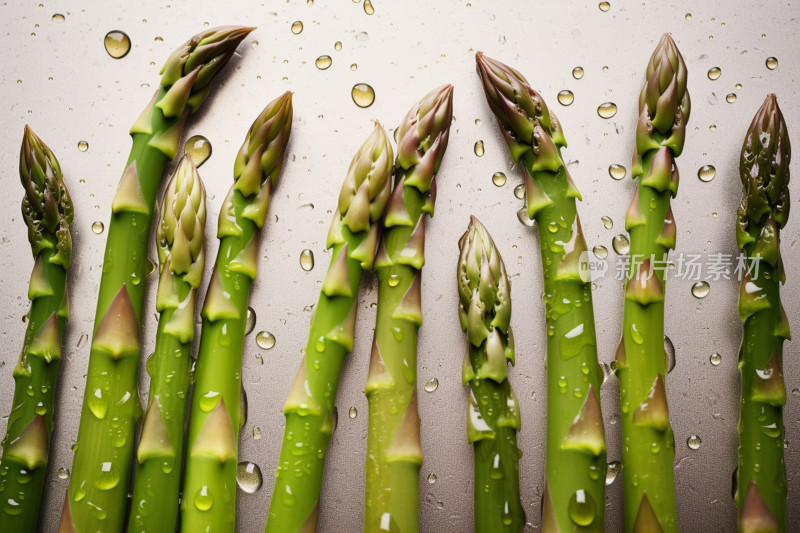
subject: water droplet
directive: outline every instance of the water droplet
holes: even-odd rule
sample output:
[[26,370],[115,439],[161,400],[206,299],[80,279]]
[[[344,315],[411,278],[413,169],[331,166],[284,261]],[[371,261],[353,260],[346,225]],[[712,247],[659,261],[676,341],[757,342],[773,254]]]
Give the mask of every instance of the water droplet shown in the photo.
[[603,12],[607,12],[610,10],[611,6],[609,2],[605,1],[601,2],[600,2],[598,6],[601,11]]
[[514,196],[518,199],[522,200],[525,196],[525,186],[522,184],[518,185],[514,188]]
[[601,245],[598,245],[593,248],[593,251],[594,255],[600,259],[604,259],[608,256],[608,252],[607,248]]
[[93,222],[91,227],[92,231],[96,234],[102,234],[104,230],[104,225],[103,223],[99,221],[94,221],[96,222]]
[[626,177],[627,172],[626,168],[622,165],[618,164],[611,164],[608,170],[609,174],[613,179],[617,180],[621,180]]
[[359,83],[354,85],[351,91],[351,95],[354,102],[358,107],[365,108],[370,106],[374,103],[375,97],[375,91],[371,86],[365,83]]
[[637,324],[633,323],[630,327],[630,332],[632,340],[637,344],[641,345],[644,341],[644,338],[638,328]]
[[57,474],[59,478],[60,479],[65,480],[69,478],[70,472],[67,468],[61,467],[60,467]]
[[475,143],[474,148],[474,152],[476,156],[481,157],[484,155],[485,151],[484,146],[484,142],[481,140],[479,140]]
[[584,70],[581,66],[577,66],[573,68],[572,73],[573,78],[577,80],[578,79],[582,79],[584,75]]
[[89,146],[88,142],[82,140],[78,142],[77,146],[80,152],[85,152],[88,150]]
[[399,283],[399,275],[395,274],[391,274],[387,282],[390,287],[396,287]]
[[117,486],[119,482],[119,474],[116,467],[110,462],[104,462],[100,464],[100,471],[94,479],[93,485],[100,490],[110,490]]
[[291,26],[291,32],[296,35],[301,33],[303,30],[303,24],[300,20],[293,22]]
[[244,331],[245,336],[250,334],[253,330],[255,326],[256,320],[256,314],[254,310],[250,307],[248,307],[247,312],[246,318],[245,333]]
[[207,413],[212,411],[220,401],[222,397],[220,393],[216,391],[211,390],[199,397],[198,403],[200,410]]
[[273,334],[269,332],[265,331],[260,331],[256,336],[256,342],[259,347],[266,350],[273,348],[276,344],[276,340]]
[[354,63],[350,65],[350,70],[352,71],[356,71],[357,69],[357,65],[358,64]]
[[722,358],[721,354],[717,353],[713,353],[709,358],[710,362],[713,366],[717,366],[721,364]]
[[63,22],[65,21],[65,17],[63,14],[57,13],[53,15],[52,15],[51,19],[55,22]]
[[590,494],[581,488],[572,495],[568,504],[568,513],[571,519],[576,525],[584,527],[591,525],[594,521],[596,517],[596,510],[594,501]]
[[437,378],[433,377],[426,382],[424,387],[426,392],[433,392],[438,388],[439,382]]
[[675,368],[676,362],[676,354],[674,345],[669,337],[665,335],[664,338],[664,342],[665,360],[667,373],[669,373]]
[[699,299],[705,298],[709,294],[710,290],[710,286],[708,282],[704,281],[700,281],[693,284],[691,291],[693,296]]
[[342,49],[342,45],[341,41],[336,41],[334,45],[334,49],[337,51],[341,51]]
[[213,497],[210,490],[207,485],[203,485],[194,495],[193,502],[196,508],[200,511],[204,512],[210,510],[213,505]]
[[612,246],[615,252],[620,255],[627,255],[630,250],[630,242],[626,234],[618,234],[613,238],[612,242]]
[[574,93],[569,90],[562,90],[558,93],[557,98],[559,103],[564,106],[570,106],[574,101]]
[[602,215],[601,220],[605,229],[610,230],[612,229],[614,224],[612,219],[608,216],[603,216]]
[[156,36],[154,39],[155,42],[163,42],[163,37],[159,36]]
[[108,410],[108,402],[107,398],[103,396],[102,390],[98,388],[89,394],[87,401],[87,405],[96,418],[101,420],[105,418]]
[[309,271],[313,269],[314,265],[314,256],[312,250],[306,249],[301,252],[300,257],[300,262],[301,268],[305,271]]
[[429,484],[435,484],[437,480],[437,477],[435,473],[430,473],[428,477],[427,478]]
[[520,222],[524,225],[530,227],[534,226],[534,220],[530,218],[527,207],[521,207],[517,212],[517,217]]
[[737,97],[738,96],[734,93],[730,93],[726,95],[726,101],[729,103],[733,103],[736,101]]
[[707,75],[710,80],[715,80],[719,79],[722,73],[722,72],[721,68],[717,67],[713,67],[708,70],[708,71]]
[[704,182],[709,182],[713,180],[716,174],[716,170],[714,166],[710,165],[704,165],[700,167],[697,174],[699,179]]
[[354,407],[350,407],[349,410],[348,415],[349,413],[349,418],[354,419],[357,417],[358,411],[357,413],[357,408],[353,406]]
[[371,0],[365,0],[363,5],[364,11],[367,15],[373,15],[375,11],[372,3]]
[[696,435],[691,435],[687,440],[687,446],[692,450],[696,450],[700,448],[702,441],[700,437]]
[[622,463],[618,461],[610,461],[607,465],[607,471],[605,485],[610,486],[614,482],[622,468]]
[[692,20],[692,14],[690,13],[686,13],[685,16],[685,20],[689,21]]
[[115,30],[107,33],[104,39],[104,46],[107,52],[112,58],[119,59],[125,57],[129,52],[131,48],[131,41],[127,34],[121,31]]
[[238,464],[237,469],[236,479],[238,487],[245,493],[252,494],[256,492],[261,488],[263,480],[260,468],[254,463],[247,461],[243,461]]
[[498,187],[501,187],[505,185],[507,180],[506,175],[502,172],[497,172],[493,174],[492,179],[493,184]]
[[735,89],[739,90],[742,89],[742,85],[741,83],[737,83],[736,85],[735,83]]
[[332,62],[332,58],[328,55],[322,55],[317,58],[315,62],[316,67],[321,70],[326,70],[331,66]]
[[616,115],[617,111],[617,105],[612,102],[606,102],[599,105],[597,109],[597,112],[600,117],[605,119],[609,119]]
[[262,436],[262,432],[258,426],[254,426],[252,430],[252,436],[254,441],[256,440],[260,440]]
[[189,155],[192,161],[196,167],[200,167],[211,155],[212,151],[212,147],[208,139],[201,135],[194,135],[187,140],[184,147],[185,153]]
[[773,57],[768,57],[765,63],[766,67],[770,70],[775,70],[778,66],[778,62],[777,58]]

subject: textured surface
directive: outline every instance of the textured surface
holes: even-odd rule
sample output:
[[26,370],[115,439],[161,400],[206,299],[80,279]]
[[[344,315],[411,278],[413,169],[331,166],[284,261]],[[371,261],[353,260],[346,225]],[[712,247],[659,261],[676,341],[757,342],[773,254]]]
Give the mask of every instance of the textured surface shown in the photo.
[[[737,253],[733,223],[740,196],[738,157],[746,128],[768,91],[777,93],[790,131],[800,131],[800,59],[791,53],[792,34],[798,32],[798,7],[785,1],[764,6],[751,2],[611,2],[611,11],[601,12],[594,1],[568,12],[555,1],[500,10],[487,0],[442,2],[373,0],[375,15],[366,16],[361,2],[244,2],[235,10],[210,0],[187,5],[141,2],[123,9],[94,3],[83,9],[44,0],[44,6],[0,4],[0,16],[7,22],[0,38],[9,68],[0,72],[1,118],[10,139],[0,147],[0,211],[4,221],[0,230],[0,302],[0,339],[7,348],[0,357],[0,414],[5,417],[11,404],[11,374],[24,328],[27,284],[32,263],[19,213],[18,137],[28,122],[57,153],[76,208],[73,230],[72,313],[66,336],[46,503],[46,532],[54,532],[67,483],[58,476],[59,467],[69,467],[76,433],[105,236],[92,233],[92,221],[108,222],[112,198],[130,143],[127,131],[156,86],[160,64],[171,50],[205,23],[257,25],[186,134],[208,136],[215,153],[200,169],[207,187],[209,220],[215,220],[231,180],[231,171],[243,130],[274,94],[294,90],[295,123],[280,188],[276,192],[262,243],[260,270],[274,274],[255,281],[251,305],[257,312],[256,328],[245,341],[243,382],[248,393],[249,418],[242,431],[241,458],[259,464],[265,485],[254,495],[239,493],[240,533],[260,532],[265,521],[284,420],[282,412],[305,343],[310,315],[304,308],[315,303],[329,257],[324,251],[329,221],[350,158],[377,118],[389,128],[396,126],[412,101],[434,87],[453,82],[456,120],[438,180],[437,215],[429,222],[419,352],[419,403],[425,459],[420,478],[422,532],[469,532],[472,526],[472,449],[466,441],[466,389],[460,386],[464,341],[456,313],[458,297],[452,282],[458,255],[457,242],[472,212],[487,226],[505,259],[512,284],[517,364],[509,373],[521,404],[521,501],[536,532],[544,471],[544,333],[541,276],[535,232],[519,223],[514,212],[523,204],[511,192],[522,181],[487,107],[474,68],[474,51],[481,50],[520,69],[555,109],[571,143],[563,153],[584,200],[579,208],[588,246],[606,245],[613,268],[612,237],[620,232],[635,183],[610,179],[607,169],[614,162],[630,167],[638,95],[649,55],[663,31],[671,31],[687,62],[693,106],[685,152],[680,156],[681,190],[673,208],[680,225],[676,253]],[[737,309],[738,281],[711,281],[711,293],[702,301],[691,296],[691,280],[672,279],[667,285],[666,331],[675,345],[677,364],[666,380],[676,444],[678,525],[684,531],[732,531],[736,526],[730,479],[736,464],[739,377],[736,365],[741,329]],[[341,379],[338,401],[339,423],[329,449],[322,495],[321,533],[347,533],[361,530],[367,416],[364,394],[375,310],[374,277],[361,295],[355,347]],[[786,424],[790,530],[800,526],[800,453],[800,378],[800,350],[796,341],[785,344]],[[621,329],[622,282],[606,277],[594,293],[600,360],[612,362]],[[793,328],[800,329],[799,217],[792,217],[782,235],[787,274],[785,305]],[[610,460],[620,460],[617,384],[613,377],[602,388]],[[103,49],[103,36],[114,28],[128,32],[134,45],[122,60],[111,59]],[[607,531],[620,531],[622,482],[619,478],[608,489]],[[143,352],[152,352],[155,329],[155,277],[150,277]],[[350,89],[357,82],[371,83],[378,95],[372,108],[360,109],[351,102]],[[257,347],[254,335],[263,329],[276,335],[276,346],[267,352]],[[305,247],[317,254],[317,267],[306,273],[298,258]],[[597,116],[598,104],[615,101],[620,111],[608,121]],[[716,166],[716,178],[708,184],[697,180],[697,169],[706,163]],[[561,89],[573,90],[576,102],[565,108],[555,102]],[[328,71],[317,70],[314,60],[325,53],[334,60]],[[490,177],[498,170],[508,175],[505,187],[494,187]],[[685,440],[694,433],[703,439],[699,450],[689,450]],[[436,391],[427,394],[423,384],[432,376],[440,380]],[[294,36],[289,28],[296,19],[304,22],[304,32]],[[723,72],[717,81],[708,80],[707,71],[717,65]],[[476,158],[472,145],[483,139],[486,155]],[[769,55],[779,59],[776,71],[765,68]],[[603,229],[602,215],[613,218],[614,230]],[[723,355],[718,367],[708,361],[714,351]],[[574,66],[584,67],[582,80],[571,77]],[[87,153],[76,148],[81,139],[90,143]],[[252,440],[253,426],[260,427],[261,439]],[[736,92],[738,99],[730,105],[724,95]],[[356,419],[346,415],[352,405],[359,410]],[[795,210],[800,189],[792,184]],[[533,56],[532,38],[541,52]],[[58,12],[65,22],[50,20]]]

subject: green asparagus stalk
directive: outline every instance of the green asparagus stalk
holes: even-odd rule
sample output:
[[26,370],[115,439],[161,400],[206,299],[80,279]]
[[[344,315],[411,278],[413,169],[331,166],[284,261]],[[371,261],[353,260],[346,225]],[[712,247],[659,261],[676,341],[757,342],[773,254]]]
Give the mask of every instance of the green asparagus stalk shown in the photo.
[[417,334],[422,321],[421,298],[421,271],[424,261],[425,214],[433,215],[436,192],[435,177],[447,147],[452,116],[452,84],[432,91],[410,109],[398,128],[398,142],[394,189],[387,206],[383,236],[375,261],[378,284],[378,306],[374,339],[365,392],[369,403],[368,448],[366,461],[365,532],[390,531],[400,533],[415,533],[419,531],[419,512],[418,481],[422,458],[416,390]]
[[547,415],[546,480],[542,512],[542,529],[544,533],[573,531],[604,532],[606,448],[599,393],[602,377],[598,363],[591,286],[585,267],[586,244],[575,204],[581,197],[568,172],[560,151],[566,142],[560,123],[541,97],[517,71],[478,52],[476,57],[478,69],[489,105],[499,121],[504,136],[514,159],[523,163],[527,171],[525,178],[528,217],[536,221],[541,248],[547,339]]
[[475,533],[521,532],[525,524],[525,516],[520,500],[519,477],[519,459],[521,455],[516,443],[516,434],[521,424],[517,398],[508,379],[507,360],[514,364],[513,336],[510,327],[511,305],[511,289],[502,257],[487,230],[475,217],[471,217],[469,228],[459,241],[460,255],[457,272],[458,291],[460,299],[459,314],[462,329],[467,333],[468,342],[462,372],[463,385],[470,384],[470,393],[467,425],[469,442],[474,445],[475,478],[474,491],[474,529]]
[[211,81],[222,69],[233,54],[237,46],[253,28],[223,27],[201,32],[172,53],[163,68],[160,86],[150,103],[131,128],[133,146],[111,207],[112,211],[100,284],[89,366],[73,467],[60,527],[60,533],[114,533],[124,530],[135,425],[141,414],[137,388],[141,320],[148,266],[148,246],[157,190],[166,164],[176,156],[186,118],[202,104],[212,87]]
[[679,176],[675,160],[682,152],[690,110],[690,98],[686,88],[687,71],[683,58],[670,36],[664,33],[648,64],[645,83],[639,98],[639,118],[636,130],[636,152],[633,157],[632,176],[638,179],[637,188],[626,216],[626,229],[630,232],[631,256],[625,290],[622,340],[616,356],[621,398],[626,532],[676,532],[676,514],[673,476],[674,438],[669,420],[665,383],[667,369],[664,345],[664,282],[668,252],[676,246],[676,227],[670,203],[677,193]]
[[737,245],[745,256],[748,268],[742,280],[739,302],[739,314],[745,326],[739,364],[741,375],[742,395],[739,428],[739,462],[736,500],[738,505],[739,531],[743,533],[782,533],[787,531],[786,516],[787,483],[784,462],[784,441],[783,408],[786,398],[782,367],[784,341],[790,339],[790,328],[778,294],[786,278],[780,251],[780,231],[787,223],[789,212],[789,180],[790,144],[785,122],[774,94],[770,94],[756,114],[746,134],[740,157],[740,175],[743,187],[743,197],[738,211],[737,230]]
[[184,418],[190,378],[190,351],[194,335],[194,320],[196,293],[202,279],[205,255],[205,191],[197,169],[187,154],[180,162],[167,187],[157,228],[157,238],[160,268],[156,307],[160,315],[156,337],[155,351],[149,365],[151,376],[148,406],[137,451],[137,464],[133,490],[133,502],[127,532],[147,533],[155,531],[175,531],[177,526],[184,436]]
[[337,387],[344,359],[353,348],[358,292],[363,269],[372,269],[379,233],[379,222],[390,195],[393,154],[390,141],[382,127],[376,121],[374,130],[353,158],[339,196],[338,206],[328,236],[327,245],[332,251],[331,263],[324,280],[314,316],[311,321],[308,344],[284,410],[286,425],[266,529],[266,533],[308,533],[316,530],[325,453],[333,430],[333,411]]
[[237,156],[234,167],[234,183],[221,207],[217,234],[220,244],[202,312],[202,327],[195,374],[195,380],[188,432],[188,450],[181,507],[181,532],[190,533],[204,531],[216,533],[233,532],[236,518],[236,478],[239,430],[245,419],[240,406],[242,359],[250,287],[256,277],[259,253],[260,230],[266,221],[271,193],[279,178],[291,129],[293,112],[291,92],[286,92],[268,105],[253,123]]
[[13,371],[15,390],[0,462],[0,499],[2,506],[0,529],[20,533],[36,531],[49,453],[49,445],[53,424],[54,398],[62,345],[62,335],[69,313],[66,278],[71,259],[72,248],[70,228],[73,218],[73,206],[56,157],[38,136],[26,125],[20,153],[20,176],[25,192],[22,204],[22,214],[28,229],[28,237],[35,260],[28,291],[31,306],[27,318],[28,325],[18,363]]

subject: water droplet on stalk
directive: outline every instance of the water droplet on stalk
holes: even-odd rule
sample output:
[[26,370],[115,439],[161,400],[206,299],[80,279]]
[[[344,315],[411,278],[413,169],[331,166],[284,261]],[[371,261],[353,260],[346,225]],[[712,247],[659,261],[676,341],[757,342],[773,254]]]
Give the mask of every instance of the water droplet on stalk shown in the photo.
[[596,257],[600,259],[604,259],[608,256],[608,251],[606,247],[601,245],[598,245],[593,248],[593,252]]
[[630,242],[626,234],[618,234],[613,238],[612,242],[612,246],[615,252],[620,255],[627,255],[630,250]]
[[292,23],[291,28],[291,32],[296,35],[301,33],[303,30],[303,23],[300,21],[296,21]]
[[104,225],[103,223],[99,221],[94,221],[96,222],[93,222],[91,227],[92,231],[96,234],[102,234],[104,230]]
[[721,68],[717,67],[713,67],[708,70],[708,71],[707,75],[710,80],[715,80],[719,79],[722,73],[722,72]]
[[265,331],[260,331],[256,336],[256,342],[259,347],[263,349],[268,350],[274,347],[276,343],[276,339],[272,333]]
[[82,140],[80,141],[79,141],[77,146],[80,152],[85,152],[88,150],[89,146],[88,142]]
[[687,440],[687,446],[692,450],[697,450],[700,448],[702,441],[700,437],[696,435],[691,435]]
[[492,177],[492,181],[495,186],[500,187],[504,186],[505,185],[507,180],[506,175],[502,172],[496,172]]
[[253,330],[255,326],[256,320],[256,314],[254,310],[250,307],[248,307],[247,312],[246,318],[245,333],[244,331],[245,336],[250,334]]
[[237,466],[236,482],[239,488],[246,493],[251,494],[255,493],[261,488],[263,480],[260,468],[254,463],[247,461],[242,461]]
[[573,68],[572,73],[573,78],[577,80],[578,79],[582,79],[584,75],[584,70],[581,66],[577,66]]
[[558,93],[557,98],[559,103],[564,106],[570,106],[574,101],[574,93],[569,90],[562,90]]
[[131,41],[127,34],[121,31],[115,30],[107,33],[104,38],[104,46],[109,56],[116,59],[120,59],[126,56],[129,52],[131,48]]
[[617,105],[612,102],[606,102],[599,105],[597,109],[597,112],[600,117],[605,119],[609,119],[616,115],[617,111]]
[[622,165],[618,164],[611,164],[608,170],[609,174],[613,179],[617,180],[621,180],[625,177],[627,172],[626,168]]
[[429,484],[435,484],[437,480],[437,478],[436,474],[432,473],[430,473],[427,479]]
[[765,63],[766,67],[770,70],[775,70],[778,66],[778,62],[777,58],[773,57],[768,57]]
[[521,184],[517,185],[514,189],[514,196],[518,199],[522,200],[525,196],[525,186]]
[[439,382],[437,378],[433,377],[426,382],[424,388],[426,392],[433,392],[438,388]]
[[348,415],[349,413],[349,418],[354,419],[357,417],[358,411],[357,413],[357,408],[353,406],[354,407],[350,407],[349,410]]
[[691,291],[694,297],[700,299],[705,298],[710,292],[710,286],[708,282],[704,281],[700,281],[693,284]]
[[317,58],[315,62],[316,67],[321,70],[326,70],[331,66],[332,62],[332,58],[328,55],[322,55]]
[[606,216],[601,216],[601,220],[605,229],[609,230],[613,229],[613,221],[610,217]]
[[612,461],[607,464],[607,471],[605,485],[610,486],[614,482],[622,468],[622,463],[618,461]]
[[590,494],[581,488],[572,495],[568,504],[568,513],[571,519],[576,525],[584,527],[591,525],[594,521],[596,517],[596,510],[594,501]]
[[191,137],[186,141],[184,149],[186,154],[188,154],[195,166],[199,168],[211,155],[212,151],[212,147],[208,139],[201,135],[196,135]]
[[714,166],[710,165],[703,165],[698,171],[697,175],[700,180],[704,182],[709,182],[713,180],[716,174],[716,170]]
[[306,249],[301,252],[300,257],[300,262],[301,268],[305,271],[311,271],[314,267],[314,256],[312,250]]
[[717,353],[713,353],[709,358],[710,362],[713,366],[717,366],[721,364],[722,358],[721,354]]
[[483,156],[485,152],[484,147],[484,143],[481,139],[475,143],[474,148],[474,152],[476,156],[481,157]]
[[365,108],[370,106],[374,103],[375,97],[375,91],[371,86],[365,83],[359,83],[354,85],[351,91],[351,95],[354,102],[358,107]]
[[726,101],[729,103],[733,103],[736,101],[737,97],[738,96],[734,93],[730,93],[726,95]]
[[59,479],[65,480],[69,478],[70,472],[67,468],[62,467],[58,469],[58,474]]
[[517,217],[520,222],[524,225],[530,227],[534,226],[534,220],[529,217],[528,211],[527,207],[521,207],[517,212]]

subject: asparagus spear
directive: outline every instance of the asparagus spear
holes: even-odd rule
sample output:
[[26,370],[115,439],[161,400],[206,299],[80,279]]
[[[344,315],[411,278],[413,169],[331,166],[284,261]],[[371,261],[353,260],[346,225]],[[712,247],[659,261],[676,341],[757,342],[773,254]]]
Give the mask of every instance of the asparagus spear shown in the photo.
[[416,392],[417,332],[422,322],[421,299],[421,270],[424,263],[424,244],[425,214],[433,215],[436,187],[434,179],[447,147],[452,116],[452,85],[447,85],[432,91],[411,108],[398,128],[398,149],[394,189],[385,213],[385,228],[375,261],[378,284],[378,306],[374,339],[365,392],[369,403],[368,448],[366,461],[365,532],[389,531],[401,533],[413,533],[419,530],[418,505],[418,475],[422,462]]
[[155,351],[152,357],[149,402],[137,451],[137,464],[133,490],[133,504],[128,523],[128,532],[175,531],[177,524],[184,435],[184,419],[190,376],[190,350],[194,335],[194,320],[196,293],[203,275],[205,252],[205,189],[191,157],[187,155],[182,158],[165,191],[157,233],[160,273],[156,303],[160,318],[157,331]]
[[31,305],[28,315],[28,324],[19,360],[13,372],[15,390],[0,462],[0,499],[3,503],[2,525],[4,531],[23,533],[36,531],[42,492],[48,460],[50,438],[53,426],[54,397],[62,344],[62,335],[69,312],[66,277],[71,260],[72,247],[70,229],[73,218],[73,206],[56,157],[38,136],[26,125],[20,153],[20,176],[25,192],[22,204],[22,212],[35,261],[28,292]]
[[664,281],[668,252],[676,246],[676,228],[670,202],[677,194],[679,176],[675,160],[682,152],[690,109],[690,98],[686,88],[687,70],[681,54],[669,34],[664,34],[649,61],[646,72],[647,78],[639,97],[639,118],[636,131],[636,152],[633,157],[632,176],[640,178],[626,217],[626,229],[630,232],[631,256],[625,289],[622,341],[616,355],[621,397],[626,531],[676,531],[675,499],[673,477],[674,439],[669,420],[665,387],[666,361],[664,350]]
[[599,394],[602,377],[598,363],[591,286],[584,268],[586,245],[576,207],[580,194],[572,181],[559,150],[567,144],[560,123],[541,97],[517,71],[478,52],[476,57],[478,69],[490,107],[499,120],[503,133],[514,159],[523,163],[527,171],[525,178],[528,216],[536,221],[541,248],[547,333],[547,422],[546,485],[543,497],[542,532],[570,531],[602,532],[604,528],[606,449]]
[[279,178],[291,129],[293,112],[291,92],[286,92],[266,106],[250,128],[234,164],[234,182],[221,208],[217,233],[220,243],[202,311],[202,327],[196,367],[187,443],[188,449],[181,507],[181,532],[190,533],[205,531],[217,533],[233,532],[236,515],[236,477],[239,429],[245,420],[240,405],[242,359],[249,294],[257,269],[260,231],[266,220],[271,192]]
[[457,272],[458,290],[460,299],[459,314],[462,329],[467,333],[468,342],[462,372],[463,385],[470,384],[470,393],[467,425],[469,442],[474,444],[475,478],[474,495],[474,529],[476,533],[520,532],[525,524],[525,515],[520,502],[519,475],[519,459],[521,455],[516,443],[516,434],[520,427],[519,403],[508,379],[507,360],[514,364],[513,336],[510,329],[511,301],[510,285],[502,258],[488,231],[475,217],[471,217],[469,228],[459,241],[460,255]]
[[174,51],[162,69],[161,84],[150,103],[131,128],[133,147],[113,202],[99,293],[87,380],[71,478],[62,515],[60,532],[118,532],[124,528],[131,457],[133,449],[135,424],[141,413],[137,389],[138,363],[140,352],[140,328],[148,263],[147,252],[156,194],[165,165],[175,157],[184,125],[189,113],[199,108],[211,89],[211,81],[229,60],[237,46],[253,28],[223,27],[201,32]]
[[742,280],[739,302],[739,313],[744,325],[744,332],[739,365],[741,373],[742,395],[739,428],[739,459],[737,491],[739,530],[743,533],[785,532],[787,487],[784,463],[784,441],[783,408],[786,398],[782,369],[782,349],[784,341],[790,339],[790,328],[778,295],[785,276],[780,250],[780,231],[786,224],[789,213],[789,180],[790,146],[786,125],[774,94],[770,94],[756,114],[746,134],[740,158],[740,175],[743,186],[742,202],[738,210],[737,231],[738,247],[746,257],[748,269]]
[[284,410],[286,425],[266,529],[267,533],[302,533],[315,531],[319,509],[319,497],[326,449],[333,430],[333,411],[336,392],[344,358],[353,347],[358,291],[363,269],[372,269],[379,232],[379,223],[390,194],[393,159],[391,144],[382,127],[376,121],[374,130],[353,158],[339,196],[338,206],[327,238],[327,247],[332,249],[331,263],[324,280],[315,313],[311,321],[308,344]]

